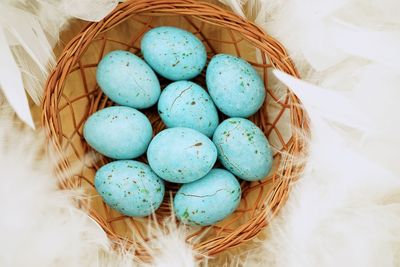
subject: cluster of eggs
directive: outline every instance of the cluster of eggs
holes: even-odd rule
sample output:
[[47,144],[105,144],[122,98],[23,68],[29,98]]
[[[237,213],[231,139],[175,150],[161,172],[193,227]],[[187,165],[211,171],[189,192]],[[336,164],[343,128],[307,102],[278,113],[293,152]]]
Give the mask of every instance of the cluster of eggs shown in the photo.
[[[147,32],[140,43],[144,60],[128,51],[113,51],[104,56],[98,65],[96,77],[99,86],[108,97],[118,105],[102,109],[91,115],[85,123],[83,131],[85,139],[91,147],[100,153],[115,160],[101,167],[95,175],[95,187],[103,199],[111,208],[129,216],[141,217],[150,215],[162,204],[165,191],[164,181],[182,184],[174,197],[173,206],[177,218],[185,223],[193,225],[211,225],[223,219],[233,212],[239,204],[241,196],[241,187],[236,177],[249,181],[261,180],[269,173],[272,163],[272,153],[268,142],[262,131],[252,122],[246,119],[260,108],[265,98],[265,89],[261,78],[252,66],[244,60],[227,54],[218,54],[211,59],[206,70],[206,83],[208,92],[199,85],[189,80],[200,74],[206,65],[207,57],[206,49],[200,40],[188,31],[173,27],[158,27]],[[167,127],[153,138],[152,126],[148,118],[137,109],[149,108],[157,103],[160,118]],[[172,81],[162,92],[156,73]],[[133,160],[147,152],[148,164]],[[219,123],[218,110],[230,118]],[[225,169],[213,167],[218,159]]]

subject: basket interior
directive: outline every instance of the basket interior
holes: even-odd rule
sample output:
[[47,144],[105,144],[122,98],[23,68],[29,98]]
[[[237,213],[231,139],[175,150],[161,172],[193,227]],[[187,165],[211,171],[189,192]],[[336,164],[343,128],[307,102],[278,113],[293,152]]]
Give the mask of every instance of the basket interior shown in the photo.
[[[166,16],[153,13],[146,15],[132,15],[128,19],[95,38],[70,72],[67,77],[56,107],[59,125],[58,141],[62,150],[74,173],[66,183],[66,187],[79,187],[83,189],[87,198],[82,204],[87,205],[92,216],[106,231],[110,236],[116,239],[121,238],[135,245],[148,239],[149,235],[147,225],[157,222],[162,226],[164,218],[171,215],[171,198],[180,185],[168,184],[164,201],[154,217],[134,218],[122,215],[108,207],[94,189],[93,180],[96,170],[109,161],[88,147],[82,136],[82,127],[88,116],[97,110],[113,104],[101,91],[96,83],[95,76],[97,64],[105,53],[118,49],[128,50],[140,56],[140,42],[144,33],[151,28],[163,25],[177,26],[189,30],[202,40],[208,51],[208,60],[216,53],[226,53],[240,56],[252,64],[263,78],[267,92],[267,98],[259,112],[250,118],[254,122],[262,129],[269,141],[274,153],[274,166],[270,175],[260,182],[241,182],[243,194],[240,206],[231,216],[216,225],[208,227],[189,227],[187,241],[200,251],[209,250],[208,244],[217,243],[226,238],[245,233],[250,221],[252,228],[262,228],[265,224],[256,220],[261,220],[261,213],[265,213],[276,192],[276,188],[281,181],[282,158],[282,154],[288,153],[293,141],[292,137],[290,99],[287,89],[271,88],[269,81],[271,66],[266,53],[253,46],[246,37],[235,31],[199,20],[190,16]],[[165,128],[154,107],[143,111],[151,120],[155,134]],[[205,88],[204,70],[202,75],[193,80]],[[162,88],[168,84],[167,80],[160,78]],[[223,249],[215,247],[211,254]],[[248,239],[252,235],[247,235],[240,239]],[[146,162],[146,158],[141,156],[140,161]],[[225,118],[220,113],[220,122]]]

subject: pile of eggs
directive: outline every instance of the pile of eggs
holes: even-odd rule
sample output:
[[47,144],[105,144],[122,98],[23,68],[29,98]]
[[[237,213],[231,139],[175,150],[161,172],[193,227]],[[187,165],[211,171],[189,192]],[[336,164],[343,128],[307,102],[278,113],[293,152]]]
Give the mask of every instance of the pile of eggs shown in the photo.
[[[253,123],[246,119],[260,108],[265,98],[265,88],[262,80],[254,68],[243,59],[228,54],[218,54],[211,59],[206,70],[206,83],[208,92],[199,85],[189,80],[200,74],[205,67],[207,59],[206,49],[200,40],[188,31],[173,27],[158,27],[146,32],[141,42],[141,51],[145,60],[127,51],[113,51],[104,56],[97,68],[96,79],[103,92],[118,105],[102,109],[91,115],[85,123],[83,128],[84,138],[93,149],[106,156],[115,160],[101,167],[95,175],[95,187],[105,202],[112,208],[128,216],[141,217],[150,215],[162,204],[165,191],[164,181],[182,184],[174,197],[173,209],[177,218],[184,223],[192,225],[212,225],[228,216],[238,207],[241,197],[241,188],[237,178],[249,181],[261,180],[269,174],[272,164],[272,155],[269,143],[261,130]],[[157,104],[159,116],[167,128],[153,137],[152,126],[148,118],[138,110],[148,108]],[[172,82],[161,91],[157,74]],[[139,161],[133,160],[147,152],[148,165]],[[219,123],[218,110],[230,118]],[[225,169],[213,168],[218,160]]]

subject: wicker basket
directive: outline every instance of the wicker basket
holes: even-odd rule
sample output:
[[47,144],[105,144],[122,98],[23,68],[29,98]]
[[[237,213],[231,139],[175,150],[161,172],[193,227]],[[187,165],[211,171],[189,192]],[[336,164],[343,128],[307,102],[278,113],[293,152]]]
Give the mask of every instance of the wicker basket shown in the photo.
[[[154,216],[139,219],[124,216],[109,208],[101,199],[94,189],[93,178],[96,170],[109,161],[91,150],[85,142],[82,135],[82,126],[88,116],[97,110],[113,104],[101,91],[96,83],[95,74],[97,64],[104,54],[114,49],[125,49],[140,55],[140,38],[150,28],[161,25],[170,25],[184,28],[192,32],[202,40],[207,49],[209,58],[220,52],[235,54],[248,60],[260,73],[267,89],[267,100],[258,113],[250,118],[264,131],[274,150],[274,165],[272,173],[261,182],[241,182],[243,194],[241,204],[232,216],[213,226],[198,228],[190,228],[191,233],[186,240],[202,255],[213,255],[249,240],[257,235],[271,220],[287,199],[291,183],[298,178],[303,166],[293,164],[293,158],[304,155],[306,147],[300,134],[308,133],[308,120],[297,99],[288,89],[274,89],[269,86],[269,70],[274,67],[295,76],[299,75],[281,44],[250,22],[217,6],[196,0],[135,0],[120,4],[113,12],[100,22],[88,24],[81,32],[66,45],[47,83],[43,105],[42,123],[48,134],[49,138],[62,159],[57,171],[61,174],[70,173],[68,179],[62,180],[60,186],[67,189],[81,187],[87,195],[87,199],[77,201],[104,230],[113,241],[118,242],[122,241],[128,247],[134,245],[136,256],[143,260],[148,260],[150,256],[144,243],[150,239],[146,230],[147,224],[156,222],[162,224],[165,217],[171,215],[171,197],[177,189],[177,185],[168,184],[164,202]],[[143,112],[150,117],[155,133],[165,128],[154,107]],[[194,80],[204,86],[204,73]],[[160,79],[163,88],[167,80]],[[95,160],[87,155],[96,155]]]

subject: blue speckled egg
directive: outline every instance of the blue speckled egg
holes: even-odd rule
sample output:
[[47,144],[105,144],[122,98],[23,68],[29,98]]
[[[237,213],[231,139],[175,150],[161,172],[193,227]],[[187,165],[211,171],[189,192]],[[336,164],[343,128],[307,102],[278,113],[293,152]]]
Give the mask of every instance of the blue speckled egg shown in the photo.
[[263,81],[257,72],[249,63],[242,59],[237,57],[225,54],[218,54],[212,58],[207,68],[206,75],[206,81],[208,90],[215,104],[221,112],[231,117],[248,117],[257,112],[264,102],[265,96],[265,89]]
[[108,157],[116,159],[132,159],[141,155],[145,152],[152,137],[152,127],[147,117],[137,110],[129,107],[113,106],[114,107],[109,107],[96,112],[90,116],[84,125],[83,131],[84,137],[90,146],[100,153]]
[[179,220],[186,224],[204,226],[215,224],[230,215],[239,205],[241,196],[241,188],[239,183],[235,177],[228,171],[221,169],[213,169],[204,177],[198,180],[181,186],[174,199],[174,212]]
[[217,151],[212,141],[204,135],[199,132],[192,129],[180,127],[166,129],[162,131],[154,137],[150,144],[147,152],[147,156],[149,164],[156,174],[167,181],[178,183],[186,183],[194,181],[206,175],[211,169],[216,161],[217,155]]
[[141,42],[141,50],[146,61],[157,73],[166,78],[175,81],[192,79],[201,73],[206,63],[207,55],[205,47],[197,37],[188,31],[174,27],[163,26],[152,29],[145,34]]
[[236,176],[248,181],[262,180],[271,170],[273,159],[270,146],[263,132],[252,122],[246,119],[240,118],[231,118],[222,122],[217,128],[213,137],[213,141],[217,148],[218,152],[218,158],[225,168],[232,172]]
[[98,65],[97,69],[96,78],[99,85],[103,92],[112,100],[116,103],[121,105],[139,109],[148,108],[156,103],[160,94],[160,84],[157,77],[152,69],[142,59],[127,51],[116,50],[105,55]]
[[158,111],[161,118],[167,127],[185,127],[194,129],[204,134],[210,138],[218,125],[218,114],[210,96],[207,93],[201,86],[189,81],[179,81],[170,84],[162,91],[158,104]]
[[109,163],[101,167],[97,172],[95,176],[95,187],[98,192],[106,203],[112,208],[128,216],[143,217],[151,214],[159,207],[163,200],[165,189],[164,182],[151,170],[149,166],[141,162],[130,160],[121,160]]

